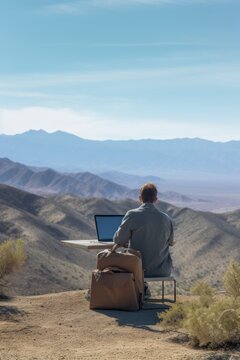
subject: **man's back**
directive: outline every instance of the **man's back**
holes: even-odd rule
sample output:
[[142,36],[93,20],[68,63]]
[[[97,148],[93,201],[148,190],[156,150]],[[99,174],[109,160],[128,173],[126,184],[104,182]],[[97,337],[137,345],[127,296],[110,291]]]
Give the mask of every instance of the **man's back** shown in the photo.
[[145,271],[145,276],[169,276],[171,272],[172,262],[169,250],[169,245],[173,245],[173,229],[171,219],[165,213],[161,212],[150,202],[147,202],[142,204],[139,208],[128,211],[124,218],[120,227],[114,237],[114,242],[120,245],[122,245],[129,241],[130,247],[141,252],[142,256],[143,267]]

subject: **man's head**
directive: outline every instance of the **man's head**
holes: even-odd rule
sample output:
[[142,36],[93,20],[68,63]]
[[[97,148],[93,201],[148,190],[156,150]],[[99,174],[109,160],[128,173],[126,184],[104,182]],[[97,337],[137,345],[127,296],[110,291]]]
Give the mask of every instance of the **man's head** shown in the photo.
[[155,185],[151,183],[147,183],[142,186],[140,190],[139,201],[143,203],[149,202],[151,203],[155,203],[157,200],[157,189]]

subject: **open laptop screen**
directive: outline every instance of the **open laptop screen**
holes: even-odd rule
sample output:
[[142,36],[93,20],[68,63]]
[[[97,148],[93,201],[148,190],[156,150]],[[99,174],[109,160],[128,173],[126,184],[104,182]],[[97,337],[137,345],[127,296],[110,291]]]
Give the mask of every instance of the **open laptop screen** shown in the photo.
[[125,215],[95,215],[95,219],[97,234],[99,242],[100,241],[109,241],[109,242],[113,241],[113,237],[119,226],[124,216]]

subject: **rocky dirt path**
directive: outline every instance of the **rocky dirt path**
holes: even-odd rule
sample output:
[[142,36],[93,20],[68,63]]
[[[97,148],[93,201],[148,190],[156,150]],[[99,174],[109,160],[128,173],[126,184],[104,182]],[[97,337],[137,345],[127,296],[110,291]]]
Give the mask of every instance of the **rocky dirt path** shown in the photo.
[[159,325],[158,314],[159,310],[148,310],[136,312],[102,311],[91,311],[82,291],[76,291],[62,293],[28,297],[18,297],[10,301],[0,302],[0,360],[37,360],[41,359],[46,360],[91,360],[129,360],[134,359],[138,360],[147,359],[174,360],[209,359],[213,353],[200,350],[191,349],[188,345],[177,342],[178,334],[173,332],[165,332]]

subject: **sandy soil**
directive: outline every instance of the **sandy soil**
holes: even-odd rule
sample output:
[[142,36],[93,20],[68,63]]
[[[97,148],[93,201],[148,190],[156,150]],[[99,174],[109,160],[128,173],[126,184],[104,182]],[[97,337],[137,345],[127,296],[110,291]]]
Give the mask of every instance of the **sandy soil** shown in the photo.
[[26,297],[18,297],[9,301],[0,301],[0,360],[18,359],[33,360],[42,359],[46,360],[91,359],[104,360],[125,359],[165,359],[183,359],[187,360],[196,359],[212,359],[213,353],[201,350],[194,350],[186,343],[179,343],[179,333],[162,330],[159,325],[158,314],[160,310],[153,309],[136,312],[104,311],[89,311],[89,304],[85,299],[83,290],[63,293]]

